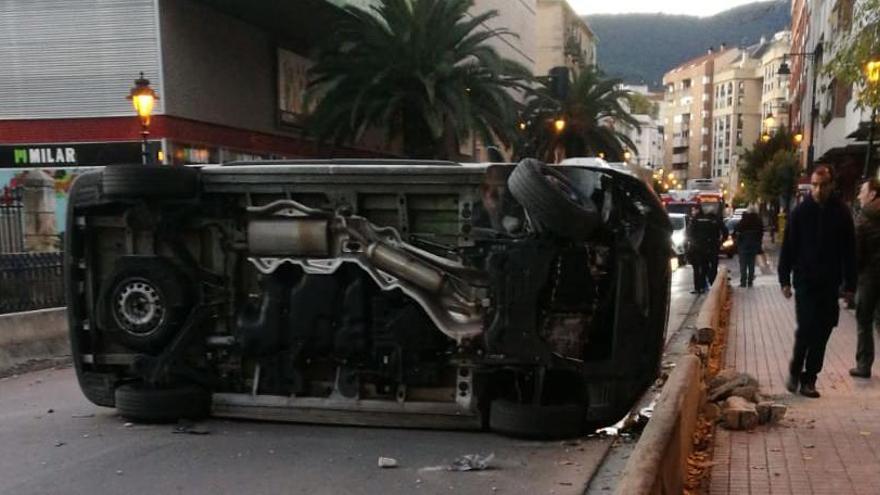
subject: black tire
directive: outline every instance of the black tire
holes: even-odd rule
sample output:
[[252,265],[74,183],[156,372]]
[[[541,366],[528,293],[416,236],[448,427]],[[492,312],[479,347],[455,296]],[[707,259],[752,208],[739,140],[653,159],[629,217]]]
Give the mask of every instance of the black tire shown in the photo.
[[557,439],[577,436],[583,434],[587,410],[586,406],[574,404],[560,405],[546,405],[524,404],[498,399],[491,402],[489,418],[489,426],[492,431],[515,437],[538,439]]
[[148,352],[159,352],[182,326],[191,309],[192,292],[190,283],[171,263],[161,258],[142,256],[126,256],[118,259],[113,274],[102,287],[98,303],[101,327],[115,332],[122,343],[132,349]]
[[161,388],[151,388],[142,383],[129,383],[117,387],[115,391],[115,403],[118,413],[123,417],[130,420],[140,422],[172,422],[182,419],[199,419],[209,416],[211,407],[211,395],[209,391],[196,385],[180,385]]
[[91,171],[78,176],[73,180],[68,197],[69,207],[78,207],[93,206],[103,204],[101,190],[102,172],[96,171]]
[[196,196],[198,186],[198,171],[192,168],[181,166],[124,165],[106,167],[103,172],[102,188],[104,196],[113,199],[144,198],[187,199]]
[[591,199],[582,195],[569,179],[557,170],[534,159],[524,159],[515,168],[508,180],[508,186],[512,195],[525,209],[532,218],[547,229],[557,235],[579,241],[587,239],[594,231],[600,220],[599,214]]

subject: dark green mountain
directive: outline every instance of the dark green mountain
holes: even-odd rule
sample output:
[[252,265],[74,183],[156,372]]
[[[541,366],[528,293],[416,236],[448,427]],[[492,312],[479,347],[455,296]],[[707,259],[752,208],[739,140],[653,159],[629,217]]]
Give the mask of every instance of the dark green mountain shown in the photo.
[[717,48],[724,42],[728,47],[749,45],[758,42],[763,35],[769,39],[775,32],[790,29],[790,4],[787,0],[752,3],[731,9],[709,17],[657,14],[636,14],[592,15],[583,17],[598,36],[598,64],[606,73],[619,77],[632,84],[648,84],[655,88],[659,87],[664,73],[687,60],[705,53],[711,47]]

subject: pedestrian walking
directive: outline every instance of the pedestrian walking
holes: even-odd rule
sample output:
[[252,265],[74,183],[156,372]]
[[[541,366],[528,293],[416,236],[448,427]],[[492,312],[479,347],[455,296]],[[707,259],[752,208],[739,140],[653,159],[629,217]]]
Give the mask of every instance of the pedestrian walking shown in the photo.
[[796,322],[795,340],[786,387],[792,394],[799,390],[802,396],[815,398],[820,396],[815,386],[818,373],[822,370],[826,344],[834,327],[838,324],[839,313],[838,290],[843,281],[846,297],[851,298],[856,285],[856,262],[854,226],[850,212],[840,199],[832,194],[833,176],[831,169],[820,165],[811,175],[811,194],[791,212],[784,233],[778,268],[779,280],[784,297],[791,298],[794,286]]
[[858,277],[857,281],[856,304],[857,336],[856,367],[849,371],[850,375],[869,379],[874,359],[874,349],[873,326],[877,311],[880,307],[880,181],[874,178],[865,181],[861,186],[857,199],[861,207],[861,212],[856,224],[856,252]]
[[688,249],[687,254],[693,269],[694,287],[693,293],[699,294],[706,292],[717,274],[718,257],[721,244],[727,235],[727,231],[717,213],[711,206],[707,205],[693,207],[691,220],[687,228]]
[[738,255],[740,268],[740,287],[752,287],[755,277],[755,261],[758,254],[762,252],[761,246],[763,235],[763,226],[759,216],[755,211],[753,206],[743,214],[741,219],[734,229],[733,235],[736,241]]

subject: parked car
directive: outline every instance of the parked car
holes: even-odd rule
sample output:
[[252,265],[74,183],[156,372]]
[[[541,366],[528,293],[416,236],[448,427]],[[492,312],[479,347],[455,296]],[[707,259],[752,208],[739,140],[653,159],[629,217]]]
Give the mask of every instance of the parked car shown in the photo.
[[658,373],[668,313],[670,223],[656,196],[641,180],[610,167],[548,166],[531,159],[515,165],[464,165],[446,162],[316,160],[243,163],[199,168],[156,166],[113,166],[77,178],[69,196],[65,267],[71,346],[80,387],[88,399],[133,420],[158,421],[209,415],[287,421],[448,428],[484,428],[521,437],[566,437],[619,419]]
[[679,265],[683,265],[686,264],[686,245],[687,237],[686,233],[687,221],[687,215],[678,213],[670,213],[668,214],[672,227],[671,239],[674,253],[678,259]]
[[721,253],[725,255],[729,258],[733,258],[737,251],[736,239],[733,234],[736,227],[741,219],[739,216],[732,216],[725,220],[725,226],[728,232],[728,234],[721,247]]

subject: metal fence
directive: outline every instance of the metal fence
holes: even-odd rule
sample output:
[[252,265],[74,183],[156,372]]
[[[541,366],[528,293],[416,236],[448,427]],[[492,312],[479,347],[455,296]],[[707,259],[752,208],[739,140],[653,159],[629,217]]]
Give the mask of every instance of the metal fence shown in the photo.
[[24,209],[21,200],[4,197],[0,199],[0,253],[19,253],[24,251]]
[[43,252],[39,253],[14,253],[0,254],[0,313],[5,313],[63,306],[65,305],[62,262],[63,256],[61,252]]

